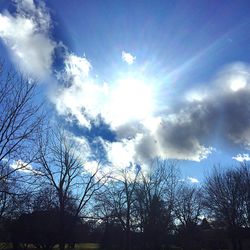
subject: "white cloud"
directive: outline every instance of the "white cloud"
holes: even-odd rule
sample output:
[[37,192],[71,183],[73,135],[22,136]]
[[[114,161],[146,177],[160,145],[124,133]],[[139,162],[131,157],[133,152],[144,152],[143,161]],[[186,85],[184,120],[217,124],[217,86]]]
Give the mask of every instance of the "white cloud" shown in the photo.
[[129,77],[118,79],[113,83],[98,83],[96,78],[93,78],[90,73],[91,65],[87,59],[83,57],[79,57],[73,54],[68,54],[65,59],[65,71],[59,74],[59,78],[63,79],[67,82],[64,87],[60,89],[56,95],[52,95],[52,99],[60,115],[70,115],[77,120],[80,125],[90,127],[90,119],[94,119],[101,115],[105,122],[111,125],[112,128],[116,128],[130,122],[143,120],[151,117],[154,110],[154,91],[153,86],[148,84],[141,79]]
[[111,176],[114,177],[114,168],[112,168],[112,166],[106,164],[102,164],[102,162],[94,161],[87,161],[84,165],[84,170],[91,174],[91,175],[95,175],[95,178],[99,180],[104,183],[109,180]]
[[107,154],[107,158],[108,160],[111,164],[111,166],[122,169],[134,164],[135,160],[135,153],[136,155],[135,148],[135,140],[128,140],[124,139],[123,141],[110,143],[108,142],[104,142],[104,144]]
[[250,76],[250,66],[247,64],[239,62],[235,62],[237,63],[233,63],[226,66],[220,71],[215,80],[215,86],[225,93],[236,92],[243,89],[248,88],[249,90]]
[[187,177],[187,180],[192,183],[199,183],[199,180],[193,177]]
[[[136,78],[128,76],[118,79],[114,82],[110,83],[99,83],[96,78],[92,77],[90,71],[92,67],[89,61],[84,57],[75,56],[72,52],[65,56],[65,66],[64,71],[58,74],[59,79],[64,81],[65,85],[59,88],[56,93],[51,93],[51,99],[54,103],[59,114],[64,115],[69,119],[76,120],[80,126],[90,127],[92,118],[94,120],[100,115],[111,127],[115,132],[116,130],[121,141],[105,145],[109,149],[108,157],[113,164],[118,165],[128,165],[136,160],[143,163],[155,157],[185,159],[199,161],[211,153],[211,149],[202,145],[196,137],[192,136],[188,139],[190,144],[189,149],[185,148],[180,149],[178,145],[173,142],[171,134],[176,124],[159,116],[155,116],[156,107],[155,103],[156,97],[156,92],[153,84],[149,84],[146,80],[140,77]],[[7,13],[0,15],[1,20],[3,24],[0,28],[0,34],[2,38],[9,47],[16,61],[23,65],[23,70],[31,74],[38,76],[46,75],[51,69],[53,52],[56,45],[49,37],[50,22],[50,17],[44,6],[35,6],[34,2],[30,0],[17,1],[18,10],[15,17]],[[122,51],[122,59],[129,64],[133,64],[135,60],[134,56],[127,52]],[[125,136],[130,130],[131,138]],[[184,133],[182,140],[186,139]]]
[[90,69],[91,69],[91,65],[88,60],[84,57],[79,57],[73,54],[69,54],[65,59],[65,72],[67,77],[71,77],[75,78],[75,84],[80,83],[81,80],[84,80],[84,78],[88,77]]
[[96,161],[86,161],[88,162],[84,163],[84,170],[85,170],[90,173],[93,174],[95,173],[98,168],[98,162]]
[[17,12],[15,16],[7,12],[3,14],[0,13],[0,37],[9,50],[13,60],[23,72],[37,78],[41,78],[51,73],[51,69],[53,61],[53,52],[57,44],[51,39],[49,34],[50,22],[50,17],[46,10],[42,5],[38,7],[35,6],[33,1],[29,0],[21,1],[17,1]]
[[52,102],[55,103],[56,108],[60,115],[69,115],[76,119],[79,125],[83,126],[90,127],[90,119],[97,117],[101,113],[105,106],[107,102],[106,98],[108,97],[108,88],[106,84],[98,85],[94,80],[89,74],[89,72],[91,65],[86,58],[77,56],[73,54],[70,54],[65,57],[65,71],[60,74],[59,77],[60,78],[67,82],[64,87],[60,88],[57,93],[52,93],[51,96]]
[[35,11],[36,9],[35,5],[33,1],[34,0],[16,0],[17,5],[18,3],[18,8],[22,10],[27,10],[31,11],[29,10]]
[[128,64],[130,65],[133,64],[136,58],[136,57],[129,53],[124,51],[122,51],[122,60]]
[[231,158],[233,159],[240,162],[249,161],[250,161],[250,155],[248,154],[239,154]]
[[[236,63],[225,67],[217,76],[208,88],[188,90],[188,94],[184,93],[186,100],[179,103],[171,111],[171,113],[164,113],[155,133],[146,134],[139,145],[138,151],[143,158],[150,157],[157,155],[167,158],[182,159],[187,160],[200,161],[208,157],[215,149],[211,146],[214,132],[224,139],[224,142],[229,144],[239,144],[249,148],[250,142],[249,138],[250,132],[249,109],[250,111],[250,69],[249,65]],[[234,89],[231,88],[234,83]]]
[[77,56],[73,54],[68,54],[65,58],[65,70],[61,73],[60,77],[69,82],[54,95],[52,95],[52,99],[59,113],[77,121],[79,125],[91,128],[91,119],[95,120],[100,115],[104,120],[117,134],[120,141],[113,143],[107,143],[105,146],[110,161],[115,165],[128,165],[136,160],[142,163],[146,163],[157,157],[172,159],[184,159],[188,160],[199,161],[205,158],[212,152],[212,148],[203,146],[199,141],[194,132],[193,134],[186,133],[189,128],[191,118],[188,114],[184,116],[180,114],[168,115],[164,119],[160,116],[155,116],[156,107],[155,102],[155,88],[142,79],[137,79],[128,77],[121,79],[117,79],[116,83],[106,84],[108,83],[99,84],[96,79],[91,76],[90,70],[92,66],[86,58]]
[[[178,103],[175,108],[156,116],[152,113],[149,119],[145,119],[140,122],[140,126],[133,123],[118,127],[116,131],[118,132],[119,138],[132,138],[137,140],[133,140],[135,150],[134,159],[138,160],[145,163],[156,157],[185,160],[200,161],[207,158],[215,149],[211,146],[213,138],[211,136],[216,131],[225,141],[228,145],[232,144],[240,144],[248,148],[250,144],[249,136],[250,132],[249,114],[250,106],[250,68],[247,64],[237,63],[226,67],[217,75],[214,81],[210,84],[210,88],[206,88],[193,90],[188,89],[188,94],[183,95],[187,97],[186,101]],[[238,155],[235,159],[243,161],[249,159],[247,155]]]
[[242,76],[237,76],[239,77],[236,77],[232,79],[231,78],[231,82],[230,86],[231,90],[236,92],[237,91],[245,88],[247,84],[247,83],[246,79]]
[[16,160],[18,161],[13,161],[10,165],[10,167],[16,170],[21,172],[30,173],[34,171],[32,165],[25,162],[21,160]]
[[[91,63],[85,58],[70,53],[65,56],[65,68],[58,76],[60,80],[64,80],[65,86],[59,88],[56,93],[51,93],[51,98],[59,114],[77,121],[79,125],[90,128],[92,119],[96,119],[100,115],[118,135],[119,142],[105,142],[104,145],[107,151],[109,161],[115,166],[126,166],[137,161],[143,163],[148,162],[155,157],[171,159],[181,159],[199,161],[208,157],[213,150],[208,139],[215,131],[228,141],[250,147],[250,124],[249,119],[250,101],[250,68],[248,64],[238,63],[227,66],[219,73],[211,84],[209,89],[201,89],[189,90],[174,108],[163,112],[155,104],[158,97],[157,88],[146,79],[127,76],[108,83],[99,82],[91,74]],[[51,20],[48,12],[43,4],[35,5],[34,0],[16,0],[17,6],[17,14],[13,15],[7,12],[0,14],[0,37],[9,49],[13,59],[24,72],[36,77],[43,77],[50,73],[53,61],[53,53],[57,44],[50,37]],[[122,60],[131,66],[135,61],[136,57],[122,50]],[[246,154],[240,154],[232,158],[239,161],[249,160],[250,156]],[[165,102],[168,97],[161,93],[161,102]]]
[[[81,125],[89,127],[91,119],[95,120],[100,115],[104,120],[117,134],[119,142],[107,143],[106,147],[110,161],[115,165],[127,165],[131,162],[147,163],[156,157],[167,159],[174,159],[198,161],[205,159],[215,150],[211,145],[211,134],[218,129],[221,136],[229,142],[249,145],[249,120],[248,115],[250,95],[249,80],[249,66],[240,64],[228,66],[218,75],[208,88],[189,90],[175,108],[159,112],[156,102],[158,91],[143,78],[136,79],[128,76],[111,83],[98,83],[96,78],[91,77],[91,65],[86,58],[70,54],[65,59],[65,70],[62,75],[64,79],[70,80],[68,85],[60,89],[53,99],[59,113],[63,115],[69,115]],[[232,92],[232,85],[235,81],[238,89]]]
[[186,95],[186,97],[187,101],[192,102],[199,102],[203,101],[206,97],[206,93],[202,92],[203,91],[191,90],[193,91],[189,91]]
[[69,143],[70,143],[70,147],[74,150],[74,154],[81,162],[84,166],[84,163],[89,161],[89,159],[91,156],[91,149],[88,140],[84,137],[80,136],[76,136],[73,134],[69,132],[65,132],[65,136],[66,136]]

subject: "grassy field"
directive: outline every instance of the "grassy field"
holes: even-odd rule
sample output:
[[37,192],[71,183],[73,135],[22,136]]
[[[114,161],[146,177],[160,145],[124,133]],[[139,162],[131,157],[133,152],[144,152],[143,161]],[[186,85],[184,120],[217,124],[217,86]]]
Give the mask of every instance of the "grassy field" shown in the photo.
[[[95,243],[83,243],[79,244],[75,244],[75,248],[73,249],[78,250],[96,250],[100,249],[100,248],[99,244]],[[0,249],[12,249],[12,243],[0,243]],[[38,249],[34,247],[34,245],[30,244],[28,247],[29,250]],[[57,250],[60,248],[57,246],[56,246],[52,249]],[[69,249],[67,243],[65,249],[65,250]]]
[[100,249],[99,244],[95,243],[80,243],[82,244],[77,244],[75,245],[75,249],[80,250],[95,250]]

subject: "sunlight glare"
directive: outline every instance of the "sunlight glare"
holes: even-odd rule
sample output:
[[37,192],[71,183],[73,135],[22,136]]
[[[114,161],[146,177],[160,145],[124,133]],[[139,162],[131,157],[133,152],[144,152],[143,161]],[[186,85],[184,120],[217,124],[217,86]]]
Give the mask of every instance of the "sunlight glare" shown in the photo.
[[139,121],[151,116],[154,108],[153,87],[145,82],[145,81],[141,79],[129,78],[124,78],[117,81],[117,85],[115,85],[111,95],[109,108],[111,109],[109,113],[111,120],[115,121],[113,125],[116,127],[125,123],[133,121]]
[[238,77],[232,79],[231,82],[230,86],[231,90],[235,92],[246,87],[247,83],[245,77],[238,76]]

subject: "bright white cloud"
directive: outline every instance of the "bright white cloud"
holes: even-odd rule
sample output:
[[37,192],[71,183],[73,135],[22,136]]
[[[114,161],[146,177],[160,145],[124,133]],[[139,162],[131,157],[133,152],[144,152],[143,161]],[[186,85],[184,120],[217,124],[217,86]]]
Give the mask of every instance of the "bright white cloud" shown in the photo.
[[[64,115],[69,119],[76,120],[80,126],[91,127],[91,120],[95,120],[99,115],[121,136],[121,140],[118,142],[106,144],[109,160],[114,165],[119,165],[128,166],[131,162],[138,161],[142,163],[149,161],[154,157],[184,159],[199,161],[207,156],[212,150],[201,145],[198,139],[194,136],[189,138],[189,150],[186,148],[180,148],[173,140],[171,134],[178,122],[174,123],[167,119],[163,120],[161,116],[155,116],[157,94],[154,84],[147,82],[148,80],[140,76],[136,78],[128,76],[119,78],[110,83],[99,83],[96,78],[92,77],[90,71],[92,67],[89,61],[85,58],[70,53],[65,56],[65,66],[64,71],[58,74],[58,78],[64,81],[65,86],[59,88],[56,93],[51,93],[51,99],[54,103],[59,114]],[[30,0],[17,1],[18,12],[15,17],[9,14],[0,14],[0,20],[3,25],[0,28],[0,35],[4,41],[9,47],[15,60],[22,65],[24,71],[39,77],[47,74],[51,69],[53,52],[57,44],[49,38],[50,20],[49,15],[44,6],[35,6],[34,2]],[[128,52],[122,51],[122,59],[129,64],[133,64],[136,58]],[[122,127],[131,132],[131,137],[127,138]],[[183,135],[183,141],[187,138]],[[134,128],[131,130],[131,123]]]
[[[65,64],[64,71],[58,74],[58,78],[64,81],[65,85],[60,87],[56,93],[51,93],[51,98],[59,114],[76,121],[82,126],[91,127],[91,121],[101,116],[117,134],[119,142],[102,142],[108,154],[108,159],[113,166],[127,166],[133,162],[147,163],[155,157],[199,161],[208,157],[213,151],[206,139],[219,127],[221,136],[235,143],[239,143],[249,147],[250,143],[250,125],[249,121],[250,99],[250,68],[248,64],[238,63],[227,66],[219,73],[211,84],[209,89],[202,89],[188,90],[184,97],[173,110],[162,111],[157,107],[156,102],[158,95],[156,87],[144,77],[133,77],[129,76],[117,78],[115,81],[106,83],[99,82],[91,74],[91,63],[84,57],[80,57],[69,52],[65,57]],[[53,61],[53,52],[57,45],[50,37],[51,20],[48,12],[43,4],[36,5],[33,0],[17,0],[17,13],[13,15],[7,12],[0,14],[0,37],[8,48],[14,60],[24,72],[36,77],[43,77],[50,73]],[[129,65],[135,63],[136,57],[122,50],[122,60]],[[239,161],[249,160],[250,156],[246,154],[240,154],[232,158]],[[161,93],[161,102],[165,102],[168,97]],[[85,150],[90,151],[86,142],[82,140]]]
[[[214,150],[208,139],[217,128],[218,121],[220,121],[221,136],[228,140],[249,146],[249,120],[247,112],[242,112],[242,107],[249,111],[250,90],[249,85],[249,70],[247,65],[230,66],[224,69],[211,84],[209,88],[189,90],[185,97],[175,109],[169,109],[160,113],[155,104],[158,94],[154,86],[141,77],[136,79],[128,76],[111,83],[98,83],[96,78],[91,77],[91,66],[88,59],[69,54],[65,59],[64,79],[70,79],[70,83],[65,87],[61,88],[54,99],[58,112],[63,115],[70,114],[81,125],[89,127],[91,119],[95,120],[100,115],[111,127],[117,134],[119,142],[107,143],[105,147],[108,153],[108,158],[113,165],[127,165],[134,162],[147,163],[156,157],[167,159],[174,159],[200,161],[207,158]],[[237,91],[232,91],[231,85],[234,81],[238,87]],[[245,88],[244,92],[238,90]]]
[[247,87],[249,88],[250,78],[250,66],[246,64],[238,62],[239,63],[234,63],[226,66],[222,69],[218,75],[216,80],[215,83],[217,87],[225,92],[231,91],[236,92],[243,89]]
[[56,95],[51,94],[51,100],[55,103],[57,111],[62,115],[69,115],[76,119],[79,125],[83,126],[90,127],[90,119],[98,116],[98,114],[101,114],[104,107],[107,102],[106,98],[108,97],[108,88],[106,84],[98,85],[89,75],[89,71],[91,66],[87,59],[83,57],[78,57],[73,54],[69,54],[65,59],[65,71],[58,76],[66,82],[66,86],[59,89]]
[[9,50],[13,60],[23,72],[37,78],[41,78],[44,77],[50,73],[53,61],[53,52],[56,46],[55,42],[51,40],[49,35],[50,19],[49,15],[43,6],[36,7],[33,1],[28,0],[17,1],[17,13],[15,16],[8,13],[0,14],[0,37]]
[[107,158],[113,167],[117,167],[118,168],[123,169],[129,166],[134,163],[136,151],[135,153],[135,140],[125,140],[125,139],[119,142],[112,142],[114,143],[105,142],[104,144],[107,154]]
[[74,148],[74,153],[76,157],[80,160],[84,168],[84,164],[89,161],[89,160],[92,155],[90,146],[88,140],[84,137],[80,136],[76,136],[73,134],[69,132],[64,133],[67,137],[67,139],[70,144],[71,148]]
[[10,167],[18,171],[24,172],[26,173],[30,173],[34,171],[32,165],[25,162],[21,160],[16,160],[18,161],[13,161],[10,165]]
[[[110,178],[123,179],[125,174],[128,179],[134,179],[137,171],[135,163],[139,163],[135,159],[136,153],[134,148],[135,142],[132,140],[123,140],[119,142],[113,142],[113,143],[105,141],[101,139],[104,147],[107,153],[107,160],[104,164],[95,160],[93,161],[87,161],[84,165],[85,170],[92,174],[94,174],[98,167],[97,178],[102,178],[100,177],[106,176],[106,178]],[[148,171],[148,166],[143,165],[141,170],[145,172]]]
[[129,53],[124,51],[122,51],[122,60],[128,64],[130,65],[133,64],[136,58],[136,57]]
[[91,65],[88,60],[84,57],[79,57],[73,54],[69,54],[65,59],[65,70],[66,76],[71,77],[69,78],[73,77],[75,81],[76,85],[78,83],[82,83],[79,81],[86,79],[84,78],[88,77],[90,69],[91,69]]
[[239,154],[231,158],[233,159],[240,162],[249,161],[250,161],[250,155],[248,154]]
[[71,115],[77,120],[80,125],[90,127],[90,119],[94,119],[101,115],[105,122],[111,125],[112,128],[116,128],[127,123],[134,121],[140,121],[152,116],[154,109],[154,91],[153,86],[148,84],[141,79],[137,79],[128,77],[116,80],[114,83],[98,83],[96,79],[92,77],[90,73],[91,65],[86,58],[70,54],[65,58],[65,71],[58,76],[68,82],[65,87],[61,88],[55,96],[51,96],[60,115]]
[[140,121],[152,116],[154,109],[154,92],[153,87],[149,85],[145,82],[140,79],[124,78],[117,81],[116,85],[112,87],[110,92],[110,96],[108,105],[105,110],[106,114],[105,115],[107,121],[111,123],[115,127],[117,127],[132,121]]
[[97,170],[99,166],[98,167],[98,162],[96,161],[86,161],[88,162],[84,163],[84,166],[83,166],[86,171],[92,174],[94,174]]
[[[250,134],[249,112],[250,106],[250,69],[248,65],[237,63],[226,67],[220,72],[210,86],[210,88],[206,88],[193,90],[188,90],[188,94],[184,94],[187,98],[183,106],[183,102],[174,110],[163,113],[159,116],[152,115],[148,122],[144,119],[140,124],[143,126],[137,126],[134,124],[129,124],[118,128],[118,135],[128,136],[129,138],[138,138],[134,142],[135,152],[135,158],[141,162],[148,162],[155,157],[185,160],[200,161],[207,158],[215,149],[210,146],[211,140],[211,134],[217,131],[226,142],[240,144],[249,148],[250,142],[249,138]],[[248,155],[238,155],[235,159],[242,161],[248,159]],[[139,133],[141,137],[138,139]],[[232,83],[234,87],[232,90]]]
[[187,177],[187,180],[192,183],[199,183],[199,180],[193,177]]
[[231,80],[230,86],[231,90],[236,92],[237,91],[242,89],[246,87],[247,83],[246,79],[242,76],[237,76],[239,77],[236,77],[232,79]]
[[117,132],[120,142],[108,143],[105,146],[110,161],[114,165],[128,165],[136,160],[142,163],[150,162],[153,158],[158,157],[170,159],[184,159],[188,160],[199,161],[205,158],[212,152],[212,148],[203,146],[195,135],[186,134],[186,128],[189,128],[190,118],[189,113],[185,116],[174,115],[169,115],[163,119],[161,116],[155,116],[156,107],[155,103],[156,97],[156,91],[153,86],[149,84],[141,78],[136,79],[129,77],[118,79],[114,83],[110,84],[105,83],[99,84],[96,79],[92,77],[90,72],[91,66],[89,62],[86,58],[70,54],[65,57],[65,71],[59,76],[70,83],[61,88],[56,95],[51,97],[60,115],[65,115],[70,119],[76,120],[80,126],[90,127],[92,118],[94,121],[99,115],[110,125],[113,130]]

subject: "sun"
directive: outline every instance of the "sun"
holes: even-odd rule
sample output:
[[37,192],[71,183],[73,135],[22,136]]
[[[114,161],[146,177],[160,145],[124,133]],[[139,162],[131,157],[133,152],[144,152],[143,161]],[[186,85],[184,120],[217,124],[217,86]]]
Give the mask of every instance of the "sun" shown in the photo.
[[152,116],[154,109],[154,89],[152,84],[148,83],[145,79],[141,78],[129,77],[125,77],[117,80],[113,88],[110,97],[109,114],[110,118],[116,123],[113,123],[114,127],[131,122],[136,121],[140,121]]

